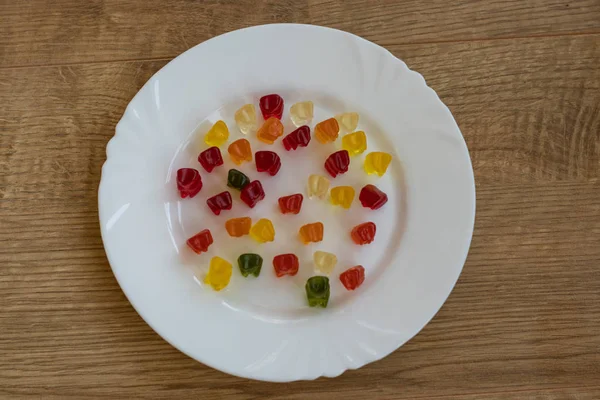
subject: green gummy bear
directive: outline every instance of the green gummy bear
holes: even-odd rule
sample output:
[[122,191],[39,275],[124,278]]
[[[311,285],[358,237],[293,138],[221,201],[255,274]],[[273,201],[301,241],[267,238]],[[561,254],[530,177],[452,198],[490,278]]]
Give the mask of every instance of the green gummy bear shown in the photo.
[[227,186],[238,190],[242,190],[246,185],[250,183],[250,179],[243,173],[235,169],[230,169],[228,173]]
[[247,253],[239,256],[238,259],[238,263],[241,274],[245,277],[251,274],[258,278],[263,264],[263,259],[260,255],[252,253]]
[[327,307],[328,302],[330,295],[330,291],[329,278],[322,276],[313,276],[307,280],[305,287],[309,306],[314,307],[320,306],[324,308]]

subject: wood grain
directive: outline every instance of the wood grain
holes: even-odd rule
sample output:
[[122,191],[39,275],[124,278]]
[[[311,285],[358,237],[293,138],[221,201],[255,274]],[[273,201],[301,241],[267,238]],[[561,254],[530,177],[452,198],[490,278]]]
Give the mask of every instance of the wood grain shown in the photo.
[[[105,1],[79,3],[63,1],[0,3],[0,303],[0,398],[121,398],[346,399],[600,399],[600,107],[600,34],[593,34],[600,20],[599,1],[561,2],[430,2],[348,2],[334,1],[260,2],[257,10],[244,11],[245,2],[144,2],[140,3]],[[477,183],[477,215],[472,247],[461,278],[442,310],[419,335],[385,359],[333,379],[281,384],[254,382],[225,375],[191,360],[164,342],[136,314],[116,283],[105,257],[99,233],[96,195],[106,146],[126,105],[143,84],[173,56],[198,41],[232,28],[271,20],[312,21],[353,31],[385,45],[420,73],[450,107],[469,145]],[[175,37],[184,30],[185,40]]]
[[263,1],[241,0],[212,0],[206,1],[170,0],[167,5],[161,0],[138,2],[115,0],[93,0],[82,2],[70,0],[5,1],[0,6],[0,25],[4,34],[0,36],[0,66],[42,65],[144,58],[172,58],[196,44],[220,34],[252,25],[281,22],[311,23],[346,30],[386,46],[399,44],[548,35],[600,32],[600,2],[596,0],[580,0],[573,2],[554,0],[501,0],[483,1],[464,0],[449,2],[442,0],[429,1],[425,8],[422,1],[304,0]]
[[467,141],[474,167],[477,182],[493,181],[514,182],[545,180],[583,180],[600,178],[600,65],[600,34],[575,37],[520,39],[431,45],[389,46],[392,52],[422,74],[453,112]]

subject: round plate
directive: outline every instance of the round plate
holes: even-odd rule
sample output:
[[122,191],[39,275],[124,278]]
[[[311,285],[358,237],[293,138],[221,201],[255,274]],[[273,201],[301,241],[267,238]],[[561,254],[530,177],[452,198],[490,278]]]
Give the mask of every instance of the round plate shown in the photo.
[[[474,222],[475,198],[474,179],[466,144],[449,110],[421,77],[383,48],[351,34],[316,26],[280,24],[254,27],[225,34],[198,45],[170,62],[150,79],[129,104],[108,147],[99,192],[101,231],[107,255],[119,284],[139,314],[163,338],[189,356],[212,367],[238,376],[271,381],[286,381],[335,376],[386,356],[419,332],[443,304],[459,276],[467,254]],[[227,170],[234,167],[223,145],[224,165],[207,174],[196,160],[204,145],[203,134],[220,118],[230,126],[230,142],[242,136],[232,119],[236,109],[249,102],[258,106],[258,98],[269,93],[279,93],[285,100],[285,135],[292,130],[288,108],[297,101],[312,100],[316,106],[313,124],[342,112],[355,111],[360,114],[359,128],[367,133],[369,150],[351,160],[350,172],[332,180],[332,186],[352,185],[358,193],[365,184],[373,183],[388,194],[389,202],[376,212],[362,207],[356,198],[350,211],[330,205],[327,200],[306,199],[299,215],[281,215],[276,202],[279,196],[305,192],[308,174],[327,175],[322,165],[327,156],[340,148],[340,142],[323,145],[313,139],[308,147],[286,153],[280,140],[271,146],[258,142],[253,134],[248,136],[254,150],[275,150],[282,158],[282,170],[274,177],[256,171],[253,161],[238,168],[264,185],[267,198],[250,210],[233,189],[234,208],[215,217],[205,204],[206,198],[226,189]],[[340,261],[330,276],[331,296],[327,309],[308,308],[304,290],[306,279],[315,274],[311,258],[316,249],[336,253]],[[272,219],[277,233],[275,242],[260,245],[247,237],[230,239],[223,228],[226,219],[244,216]],[[235,265],[231,283],[226,289],[217,293],[202,283],[210,258],[218,254]],[[195,199],[179,199],[174,176],[181,167],[198,168],[205,185]],[[386,150],[394,157],[385,177],[369,176],[361,170],[365,154],[374,150]],[[273,255],[295,252],[302,262],[297,276],[276,278],[272,266]],[[237,267],[237,256],[245,252],[258,252],[265,260],[260,277],[243,278]],[[377,237],[371,245],[355,246],[348,235],[352,227],[367,220],[377,223]],[[346,291],[339,281],[339,273],[359,263],[366,268],[366,282],[355,291]],[[185,240],[206,227],[212,231],[215,242],[206,254],[196,255],[187,248]],[[304,246],[297,238],[300,225],[317,221],[325,223],[324,241]]]

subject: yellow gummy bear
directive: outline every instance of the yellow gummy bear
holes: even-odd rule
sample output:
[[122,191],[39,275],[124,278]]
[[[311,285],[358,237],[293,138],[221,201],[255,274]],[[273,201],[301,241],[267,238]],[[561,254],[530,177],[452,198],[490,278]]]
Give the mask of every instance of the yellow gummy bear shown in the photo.
[[306,125],[312,121],[313,117],[313,112],[314,106],[312,101],[305,101],[303,102],[298,102],[291,106],[290,111],[290,116],[293,123],[297,128],[303,125]]
[[338,261],[336,255],[331,253],[320,251],[316,251],[314,254],[313,259],[316,270],[328,275],[332,272],[336,265]]
[[355,196],[355,191],[353,187],[349,186],[339,186],[331,189],[330,196],[330,200],[331,204],[335,205],[339,205],[344,208],[348,209],[350,208]]
[[308,190],[307,190],[309,198],[317,197],[321,198],[325,197],[329,189],[330,183],[328,179],[322,176],[318,175],[310,175],[308,179]]
[[347,113],[340,114],[335,116],[335,118],[338,122],[341,131],[345,133],[355,131],[358,125],[359,118],[359,114],[355,112],[351,112]]
[[342,139],[342,148],[348,151],[349,155],[352,156],[358,155],[364,152],[367,148],[367,141],[365,133],[362,131],[358,131],[345,135]]
[[232,264],[222,258],[218,257],[213,257],[210,262],[209,271],[204,280],[204,283],[210,285],[215,291],[219,291],[226,287],[230,280],[232,273]]
[[239,129],[243,134],[247,134],[253,132],[258,127],[255,106],[252,104],[246,104],[236,111],[234,117],[237,125]]
[[376,174],[380,177],[384,175],[393,157],[389,154],[384,152],[371,152],[366,156],[364,164],[364,168],[367,174]]
[[227,141],[229,137],[229,131],[227,126],[225,122],[220,120],[213,125],[209,131],[205,134],[204,139],[205,143],[211,146],[215,146],[219,147]]
[[268,219],[260,219],[253,225],[250,231],[250,236],[258,242],[261,243],[272,242],[275,237],[275,231],[272,222]]

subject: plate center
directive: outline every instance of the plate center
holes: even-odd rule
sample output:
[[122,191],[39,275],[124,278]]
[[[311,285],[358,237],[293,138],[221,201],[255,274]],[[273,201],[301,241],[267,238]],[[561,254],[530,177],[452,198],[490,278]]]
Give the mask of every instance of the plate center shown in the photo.
[[[361,110],[344,104],[342,100],[329,97],[321,93],[305,93],[298,91],[279,91],[285,102],[283,119],[285,136],[295,129],[289,118],[289,107],[296,102],[310,100],[314,103],[314,119],[310,124],[312,139],[308,147],[287,152],[279,139],[272,146],[258,141],[255,132],[244,136],[236,126],[233,115],[245,103],[255,103],[259,125],[263,121],[258,106],[259,93],[230,101],[204,118],[181,144],[171,160],[171,167],[166,178],[168,189],[175,193],[175,177],[177,169],[185,167],[195,168],[201,173],[204,185],[201,191],[195,198],[182,200],[174,196],[165,205],[167,225],[173,242],[175,270],[198,282],[198,290],[234,309],[268,317],[295,319],[316,311],[308,307],[304,286],[309,276],[324,275],[314,269],[313,254],[317,249],[337,255],[338,263],[330,276],[331,296],[327,310],[338,310],[351,301],[359,301],[360,297],[390,264],[399,248],[404,227],[406,208],[406,187],[400,159],[388,136],[395,132],[383,132],[378,124]],[[351,158],[349,172],[334,178],[329,177],[323,166],[326,158],[332,153],[341,149],[341,136],[333,143],[321,144],[313,136],[315,124],[340,113],[353,111],[360,113],[358,129],[367,134],[368,149],[362,154]],[[257,172],[254,161],[237,166],[231,161],[226,146],[240,138],[246,138],[250,141],[253,153],[259,150],[275,151],[281,157],[282,167],[275,177]],[[331,205],[328,199],[308,198],[306,189],[308,176],[317,173],[330,179],[331,187],[351,185],[357,193],[350,210]],[[230,131],[229,141],[221,147],[224,164],[208,174],[197,161],[198,154],[208,147],[203,140],[204,135],[218,119],[226,121]],[[237,238],[230,237],[224,228],[227,219],[249,216],[254,222],[263,217],[272,220],[276,233],[275,241],[267,244],[257,243],[248,236]],[[227,187],[227,172],[232,168],[240,170],[252,180],[260,180],[267,196],[252,210],[239,199],[239,191]],[[231,262],[234,269],[230,284],[222,291],[216,292],[202,283],[212,256],[219,256]],[[383,177],[366,174],[363,169],[364,158],[371,151],[384,151],[393,154],[392,163]],[[275,255],[294,252],[301,261],[298,275],[277,278],[274,273],[272,261]],[[374,184],[388,195],[388,203],[376,211],[362,207],[358,198],[360,191],[367,184]],[[265,259],[260,276],[244,278],[239,271],[236,258],[242,253],[257,253]],[[353,227],[368,220],[374,222],[378,228],[374,243],[362,246],[354,244],[349,234]],[[366,277],[364,284],[355,291],[346,291],[339,279],[340,272],[357,265],[363,265]],[[198,255],[186,247],[185,240],[207,227],[215,240],[208,252]],[[303,245],[298,237],[298,230],[302,225],[318,221],[324,223],[324,238],[322,242]],[[227,189],[233,197],[233,208],[216,216],[207,208],[206,199]],[[299,215],[282,215],[278,206],[278,197],[300,193],[305,197]]]

